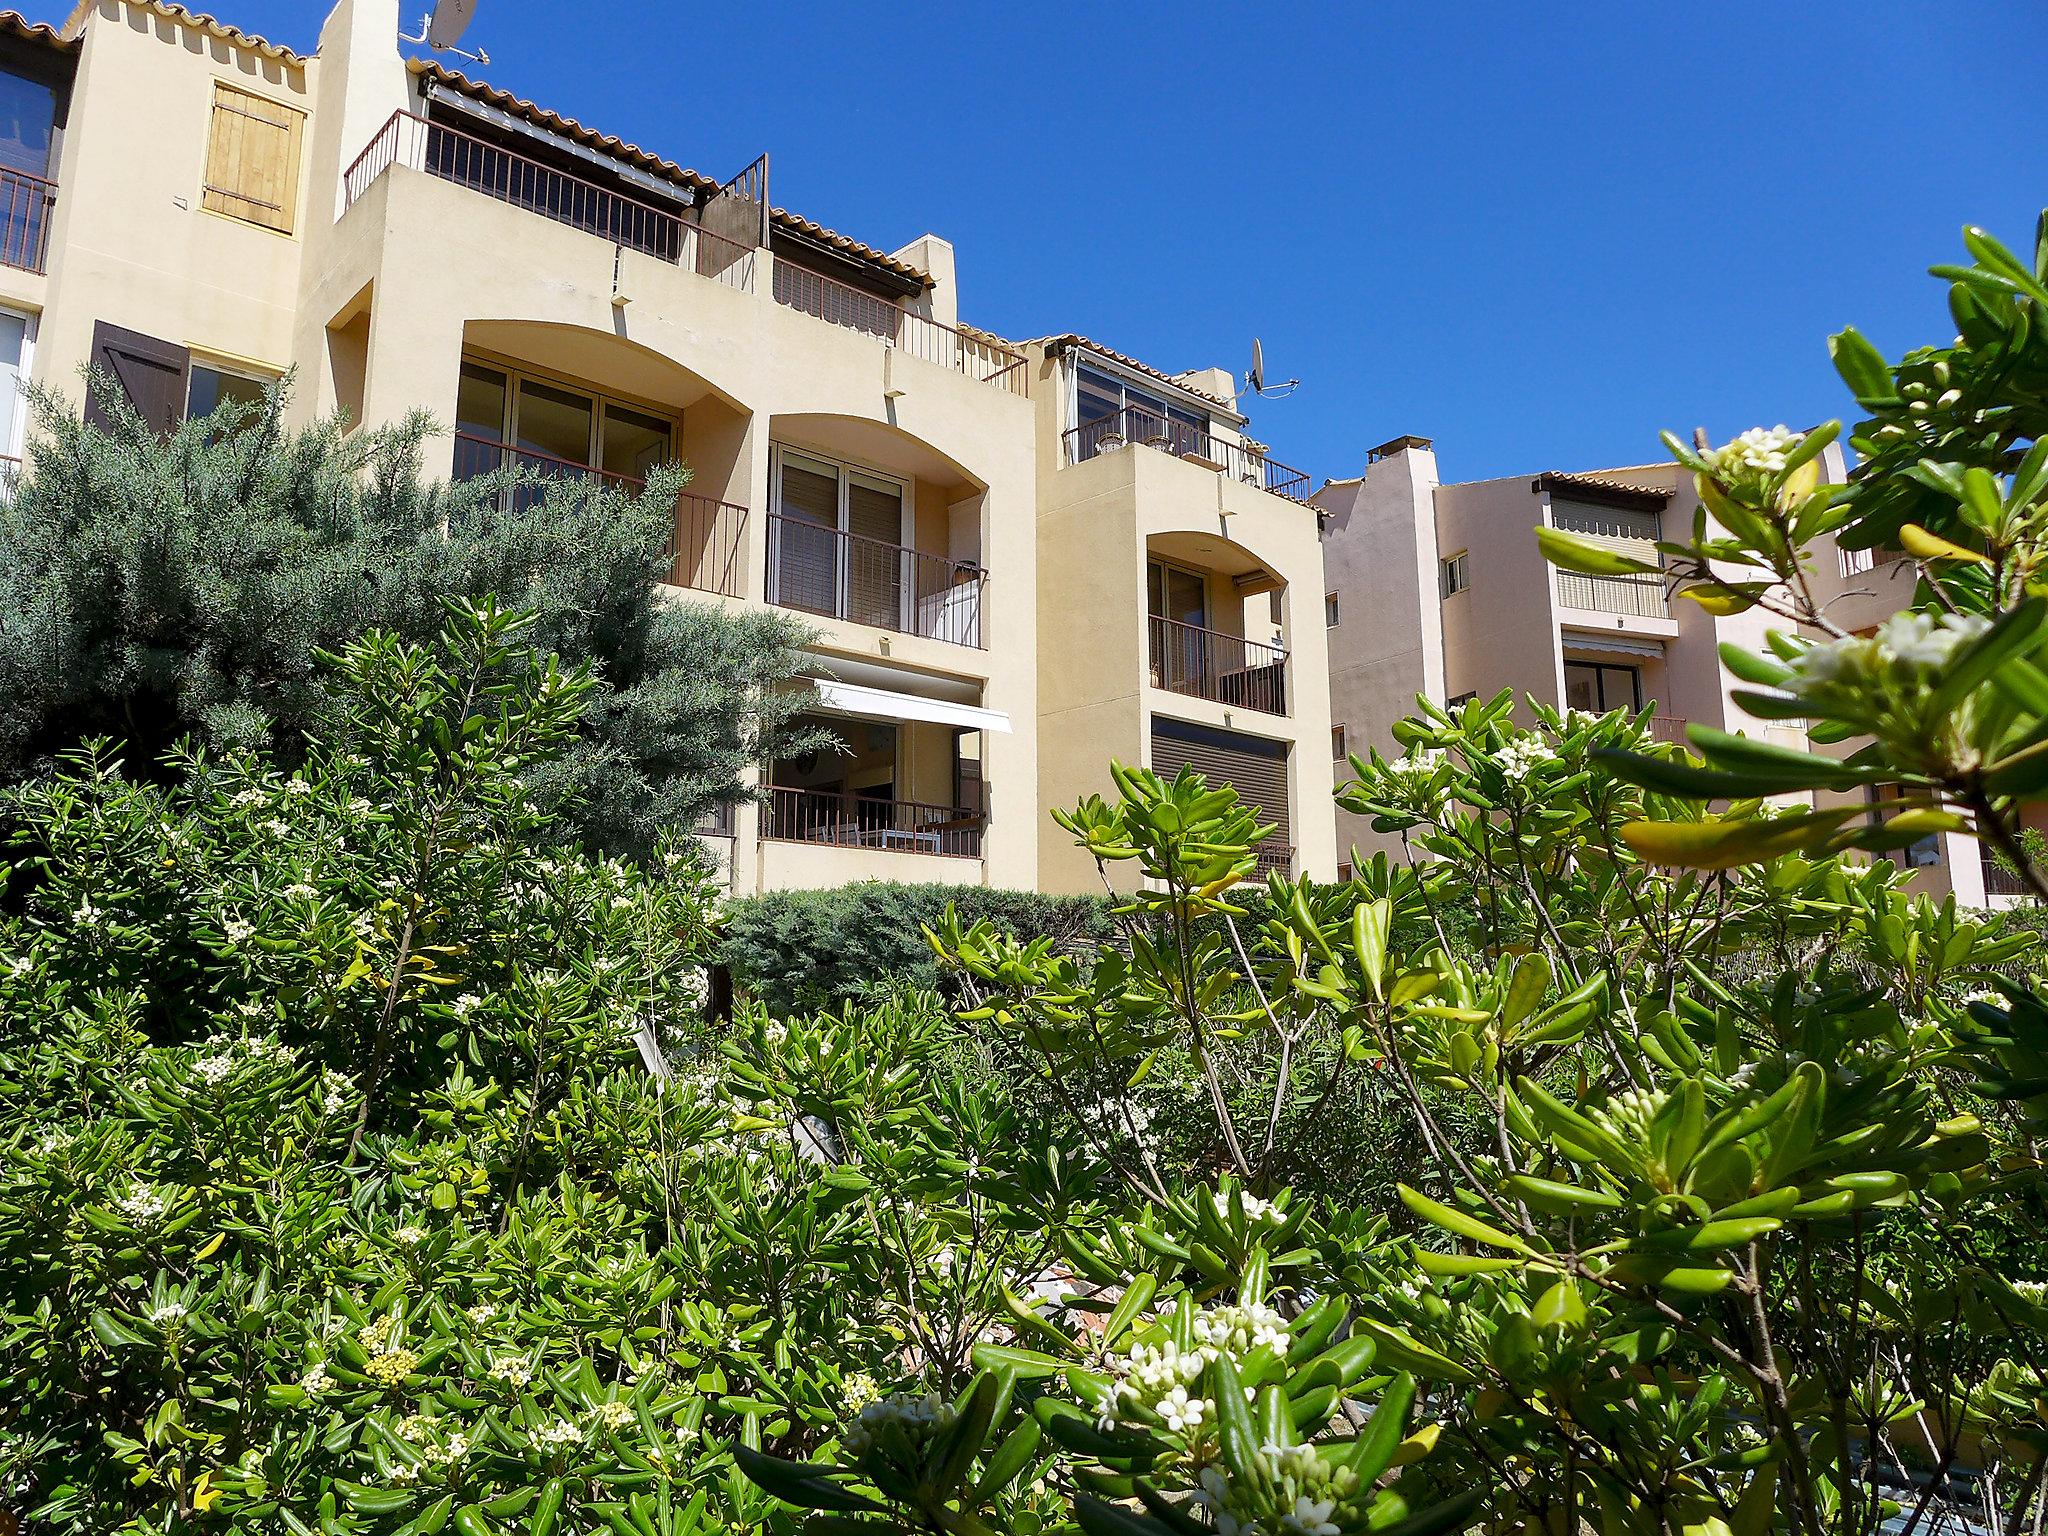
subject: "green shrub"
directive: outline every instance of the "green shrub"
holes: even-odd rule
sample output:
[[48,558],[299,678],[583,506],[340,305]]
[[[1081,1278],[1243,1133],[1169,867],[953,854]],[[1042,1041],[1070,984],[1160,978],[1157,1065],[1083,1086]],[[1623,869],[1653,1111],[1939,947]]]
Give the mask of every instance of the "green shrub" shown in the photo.
[[983,917],[1024,936],[1049,938],[1059,949],[1099,944],[1113,935],[1106,898],[1091,896],[1062,897],[980,887],[868,882],[828,890],[775,892],[738,899],[725,908],[724,935],[716,955],[731,971],[736,985],[776,1014],[829,1008],[883,991],[936,988],[941,980],[937,959],[921,931],[953,907],[970,921]]

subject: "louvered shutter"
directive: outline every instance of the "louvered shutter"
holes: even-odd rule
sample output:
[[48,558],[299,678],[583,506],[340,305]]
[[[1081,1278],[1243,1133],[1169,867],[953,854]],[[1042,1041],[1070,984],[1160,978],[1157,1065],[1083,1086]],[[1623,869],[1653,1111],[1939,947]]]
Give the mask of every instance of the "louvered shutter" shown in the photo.
[[1276,823],[1276,830],[1260,850],[1278,859],[1291,847],[1291,818],[1289,813],[1287,745],[1268,739],[1157,717],[1152,724],[1152,770],[1169,780],[1185,766],[1204,776],[1212,786],[1227,782],[1235,787],[1241,799],[1259,813],[1261,820]]
[[[185,347],[102,322],[95,323],[90,363],[95,371],[110,377],[144,421],[161,432],[171,432],[183,419],[191,354]],[[89,392],[85,413],[86,422],[110,430],[113,420],[96,397]]]
[[778,519],[774,525],[774,601],[782,605],[827,615],[837,613],[839,576],[838,481],[836,472],[813,470],[785,457],[780,465]]
[[887,628],[902,628],[903,553],[900,547],[903,531],[903,500],[901,490],[868,482],[857,476],[849,476],[848,493],[849,564],[847,617],[855,622]]
[[219,81],[216,85],[203,192],[203,206],[282,233],[293,232],[304,113]]

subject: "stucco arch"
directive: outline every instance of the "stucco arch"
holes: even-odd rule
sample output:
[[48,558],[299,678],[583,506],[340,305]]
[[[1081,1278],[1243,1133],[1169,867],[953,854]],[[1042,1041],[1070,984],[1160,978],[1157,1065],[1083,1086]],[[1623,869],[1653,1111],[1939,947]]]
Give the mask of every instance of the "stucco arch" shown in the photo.
[[1170,561],[1223,578],[1228,578],[1239,595],[1248,596],[1285,588],[1287,583],[1278,566],[1254,550],[1222,534],[1184,530],[1152,533],[1146,537],[1146,556]]

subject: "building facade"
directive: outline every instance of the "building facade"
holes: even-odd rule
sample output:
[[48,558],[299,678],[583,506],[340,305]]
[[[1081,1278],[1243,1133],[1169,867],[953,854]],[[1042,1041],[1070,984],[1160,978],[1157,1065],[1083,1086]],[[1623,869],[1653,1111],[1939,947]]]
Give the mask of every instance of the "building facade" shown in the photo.
[[[16,142],[0,145],[0,367],[79,396],[87,367],[108,374],[145,418],[165,426],[292,374],[291,415],[377,426],[422,410],[441,425],[429,467],[459,479],[519,463],[544,476],[596,476],[636,486],[655,464],[680,459],[693,476],[677,507],[671,581],[677,599],[784,609],[811,626],[806,686],[845,750],[762,766],[763,794],[706,829],[739,891],[883,878],[1076,891],[1097,882],[1046,812],[1109,787],[1108,760],[1230,774],[1276,824],[1262,863],[1334,875],[1321,544],[1308,482],[1251,439],[1221,371],[1171,375],[1076,335],[1012,342],[961,322],[953,248],[934,234],[883,252],[772,205],[765,158],[720,180],[399,50],[398,0],[340,0],[308,56],[161,0],[89,0],[60,27],[0,22],[0,87],[13,97]],[[23,451],[17,391],[1,379],[0,452]]]

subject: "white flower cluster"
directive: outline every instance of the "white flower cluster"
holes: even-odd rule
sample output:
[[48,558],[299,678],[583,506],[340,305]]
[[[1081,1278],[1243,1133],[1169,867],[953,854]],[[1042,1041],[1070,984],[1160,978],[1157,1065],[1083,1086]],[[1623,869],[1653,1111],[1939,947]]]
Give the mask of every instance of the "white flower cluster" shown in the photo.
[[416,1224],[409,1223],[398,1228],[391,1234],[397,1242],[410,1246],[416,1246],[426,1241],[429,1235],[427,1229]]
[[1423,749],[1387,762],[1388,771],[1400,777],[1412,780],[1425,780],[1433,776],[1446,762],[1446,753],[1440,749]]
[[891,1395],[862,1409],[853,1425],[848,1427],[842,1441],[845,1451],[856,1460],[866,1456],[884,1436],[903,1436],[914,1448],[929,1442],[952,1424],[957,1416],[952,1406],[941,1401],[937,1394],[928,1392],[922,1395],[904,1393]]
[[1550,747],[1538,736],[1530,735],[1515,738],[1505,743],[1492,756],[1492,760],[1506,778],[1512,782],[1525,780],[1531,773],[1553,760],[1554,755]]
[[582,1444],[585,1438],[584,1430],[566,1419],[557,1417],[550,1422],[541,1425],[531,1432],[531,1439],[537,1444],[552,1448],[556,1448]]
[[1805,434],[1793,431],[1782,423],[1774,428],[1754,427],[1703,456],[1717,479],[1731,486],[1754,485],[1784,471],[1790,455],[1803,440]]
[[287,900],[306,901],[314,899],[317,895],[315,887],[302,880],[283,887],[279,894]]
[[1335,1518],[1339,1508],[1359,1490],[1357,1473],[1323,1460],[1312,1445],[1282,1447],[1268,1443],[1258,1452],[1256,1473],[1239,1483],[1218,1465],[1205,1466],[1194,1501],[1210,1512],[1220,1536],[1339,1536],[1342,1528]]
[[150,1225],[162,1219],[169,1207],[169,1197],[163,1190],[147,1184],[137,1183],[131,1187],[130,1191],[115,1201],[115,1208],[132,1223],[138,1225]]
[[1624,1142],[1640,1143],[1646,1141],[1649,1126],[1668,1101],[1670,1095],[1662,1090],[1629,1089],[1611,1098],[1606,1105],[1590,1110],[1590,1118],[1611,1131]]
[[187,1309],[182,1303],[171,1301],[155,1307],[148,1316],[151,1323],[162,1324],[182,1319],[187,1315]]
[[1842,689],[1860,691],[1873,681],[1922,682],[1948,664],[1957,650],[1981,636],[1989,628],[1989,620],[1979,615],[1929,614],[1909,610],[1893,614],[1869,637],[1854,636],[1808,647],[1792,664],[1794,674],[1783,686],[1800,698]]
[[1162,1140],[1153,1127],[1156,1115],[1150,1107],[1128,1099],[1095,1101],[1078,1106],[1078,1117],[1090,1133],[1090,1141],[1113,1145],[1127,1142],[1143,1151],[1158,1152]]
[[323,1363],[317,1363],[302,1376],[299,1383],[301,1389],[309,1398],[318,1398],[334,1390],[336,1383]]
[[480,1327],[486,1326],[495,1319],[499,1309],[494,1303],[483,1301],[474,1304],[465,1309],[465,1315],[473,1325]]
[[528,1384],[532,1376],[531,1364],[524,1358],[516,1356],[494,1357],[489,1370],[490,1377],[516,1387]]
[[222,924],[222,932],[230,944],[239,945],[247,943],[254,935],[256,930],[252,923],[237,917],[227,917]]
[[2010,1288],[2023,1299],[2037,1305],[2041,1305],[2048,1300],[2048,1285],[2038,1281],[2012,1280],[2007,1282]]
[[872,1375],[863,1371],[846,1377],[843,1382],[843,1405],[847,1412],[858,1413],[881,1399],[879,1387]]
[[323,1115],[332,1116],[340,1114],[346,1107],[353,1085],[345,1075],[330,1068],[323,1071],[320,1083]]
[[1105,1430],[1120,1422],[1142,1426],[1155,1419],[1170,1432],[1197,1439],[1214,1420],[1214,1400],[1191,1394],[1209,1363],[1226,1354],[1236,1363],[1262,1344],[1284,1353],[1287,1337],[1285,1322],[1273,1309],[1257,1303],[1246,1306],[1222,1306],[1195,1313],[1190,1320],[1193,1347],[1182,1351],[1170,1338],[1157,1344],[1138,1343],[1127,1357],[1111,1364],[1118,1379],[1104,1400],[1099,1417]]
[[621,1429],[634,1422],[635,1414],[632,1404],[626,1401],[614,1399],[598,1404],[592,1411],[592,1417],[600,1427],[610,1430]]

